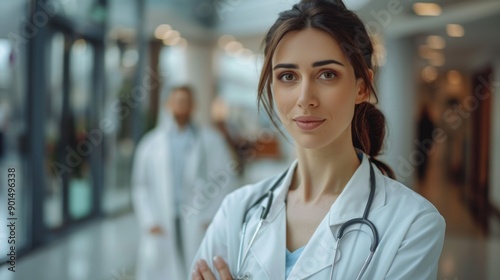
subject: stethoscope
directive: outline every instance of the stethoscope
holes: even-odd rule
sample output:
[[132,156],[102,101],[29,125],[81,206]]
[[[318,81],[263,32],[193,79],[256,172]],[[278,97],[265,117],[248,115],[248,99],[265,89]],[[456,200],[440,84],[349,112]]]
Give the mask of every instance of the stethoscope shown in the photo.
[[[259,198],[245,213],[242,220],[244,221],[241,232],[241,236],[238,253],[237,271],[236,278],[242,280],[251,278],[251,274],[248,272],[242,274],[241,269],[245,261],[257,235],[268,215],[272,204],[273,196],[273,192],[280,184],[287,172],[286,170],[274,183],[270,190]],[[330,275],[330,279],[333,279],[335,263],[340,242],[346,234],[346,230],[347,228],[356,224],[363,224],[369,227],[372,232],[372,240],[370,248],[370,253],[364,263],[356,279],[357,280],[362,277],[371,261],[375,251],[379,243],[378,233],[375,225],[367,218],[373,201],[376,185],[373,168],[370,161],[370,191],[367,203],[362,217],[358,218],[352,219],[342,224],[337,233],[337,240],[335,246],[335,251]],[[265,208],[263,206],[259,222],[245,252],[243,254],[244,245],[244,241],[246,234],[246,229],[248,222],[246,219],[247,215],[251,209],[260,204],[267,197],[267,203]]]

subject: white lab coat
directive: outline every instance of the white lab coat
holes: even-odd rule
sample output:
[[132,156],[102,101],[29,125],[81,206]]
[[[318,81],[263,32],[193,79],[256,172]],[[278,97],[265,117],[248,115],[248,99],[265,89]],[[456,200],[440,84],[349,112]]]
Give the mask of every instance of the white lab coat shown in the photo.
[[[445,221],[433,205],[425,199],[400,183],[385,176],[374,166],[376,181],[376,191],[368,219],[373,222],[378,231],[380,243],[362,279],[436,279],[438,262],[444,239]],[[329,279],[335,250],[336,234],[343,223],[351,219],[362,217],[369,194],[369,162],[364,154],[362,162],[312,236],[289,275],[288,279]],[[216,272],[211,261],[214,256],[220,255],[227,261],[232,274],[236,276],[237,258],[244,212],[263,194],[270,189],[273,183],[279,176],[243,187],[227,196],[209,228],[196,257],[208,260],[212,270]],[[274,199],[268,216],[256,238],[242,270],[251,274],[251,279],[285,280],[286,225],[285,199],[297,162],[294,162],[280,186],[274,192]],[[342,239],[335,267],[334,279],[350,280],[356,278],[369,252],[372,233],[368,227],[355,224],[347,230],[361,229],[348,234]],[[244,246],[245,251],[254,232],[260,216],[262,207],[254,207],[260,210],[250,212]],[[263,207],[267,203],[266,199],[260,203]]]
[[[182,235],[185,260],[184,266],[176,252],[175,235],[175,202],[170,153],[168,131],[174,123],[172,117],[166,116],[157,128],[146,134],[139,143],[136,151],[132,174],[132,184],[133,204],[140,225],[141,237],[139,244],[137,275],[137,280],[182,279],[187,279],[186,271],[193,259],[205,233],[206,227],[211,221],[226,194],[234,190],[235,183],[235,163],[231,158],[228,148],[222,137],[214,130],[207,128],[195,127],[195,141],[187,156],[184,178],[185,187],[181,213]],[[166,235],[150,235],[149,230],[156,224],[166,231]]]

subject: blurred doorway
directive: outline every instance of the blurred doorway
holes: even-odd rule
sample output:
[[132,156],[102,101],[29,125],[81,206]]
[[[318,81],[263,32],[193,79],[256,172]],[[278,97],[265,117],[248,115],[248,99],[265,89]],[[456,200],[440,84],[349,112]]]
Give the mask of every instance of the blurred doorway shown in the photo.
[[[53,13],[45,25],[39,26],[29,44],[27,110],[29,114],[29,128],[27,140],[30,156],[28,163],[30,174],[31,226],[31,249],[72,231],[76,225],[101,215],[102,164],[102,148],[103,134],[98,128],[98,121],[102,113],[102,106],[104,79],[104,45],[105,25],[100,19],[74,16],[70,18],[61,8],[60,13]],[[103,0],[88,1],[89,11],[98,10],[106,4]],[[35,4],[33,13],[40,12],[40,6]]]
[[91,121],[90,117],[92,96],[92,88],[94,83],[92,75],[95,58],[93,45],[91,41],[52,29],[48,46],[47,65],[49,80],[47,96],[45,121],[46,165],[46,179],[44,205],[44,222],[48,229],[56,229],[91,216],[92,208],[95,202],[93,200],[92,173],[90,169],[90,157],[97,144],[89,133],[91,129]]
[[489,228],[489,201],[488,196],[489,190],[490,150],[492,105],[492,98],[487,98],[491,96],[493,90],[491,87],[492,68],[488,68],[473,75],[473,91],[470,96],[468,106],[473,109],[472,116],[472,120],[470,156],[469,175],[464,194],[465,199],[475,218],[486,233]]

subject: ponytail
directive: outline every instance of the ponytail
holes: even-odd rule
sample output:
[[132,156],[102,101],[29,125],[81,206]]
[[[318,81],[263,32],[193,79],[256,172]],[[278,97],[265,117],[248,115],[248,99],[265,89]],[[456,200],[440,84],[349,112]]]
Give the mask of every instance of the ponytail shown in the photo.
[[352,135],[354,147],[361,150],[370,157],[372,163],[374,163],[381,172],[391,178],[395,180],[395,175],[392,169],[386,164],[374,158],[380,154],[385,136],[385,118],[382,112],[379,110],[372,104],[368,102],[364,102],[356,105],[352,124]]

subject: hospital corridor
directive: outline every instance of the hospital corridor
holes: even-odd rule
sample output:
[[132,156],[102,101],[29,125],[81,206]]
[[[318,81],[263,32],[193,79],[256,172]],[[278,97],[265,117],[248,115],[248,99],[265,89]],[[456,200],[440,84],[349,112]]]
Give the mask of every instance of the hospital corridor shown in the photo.
[[[0,280],[160,280],[201,279],[200,256],[222,253],[233,279],[275,279],[324,279],[349,278],[351,267],[361,279],[393,279],[402,274],[415,279],[459,280],[500,280],[500,35],[500,0],[116,0],[0,0]],[[329,190],[341,191],[319,195],[316,208],[292,208],[318,193],[312,185],[335,182]],[[394,269],[385,257],[394,253],[401,267]],[[217,276],[219,264],[209,260],[208,268]],[[322,167],[332,168],[330,177],[320,177]],[[356,89],[356,98],[345,97],[351,87]],[[360,251],[363,258],[347,265]],[[326,226],[328,235],[319,230]]]

